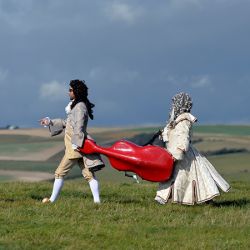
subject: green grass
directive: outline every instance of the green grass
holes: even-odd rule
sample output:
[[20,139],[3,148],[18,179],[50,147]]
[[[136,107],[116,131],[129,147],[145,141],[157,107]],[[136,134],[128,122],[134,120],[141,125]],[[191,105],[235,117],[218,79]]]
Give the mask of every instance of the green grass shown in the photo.
[[[250,153],[245,153],[243,154],[229,154],[210,157],[209,158],[219,172],[223,174],[227,178],[232,176],[235,180],[246,180],[250,179]],[[25,151],[23,154],[41,150],[41,148],[55,145],[58,143],[63,143],[62,138],[56,138],[58,137],[50,138],[51,137],[45,138],[32,136],[10,135],[12,136],[0,135],[1,142],[5,142],[0,145],[2,149],[1,154],[13,152],[21,152],[21,145],[24,145]],[[43,162],[37,161],[0,161],[0,169],[13,170],[38,171],[53,173],[58,165],[63,155],[63,151],[51,157],[48,161]],[[206,136],[201,138],[205,138],[202,142],[194,145],[201,151],[220,149],[226,146],[238,148],[245,148],[248,141],[245,136],[243,139],[241,136],[227,136],[226,134],[212,140],[208,140]],[[132,137],[137,134],[157,131],[157,128],[152,127],[148,128],[134,128],[94,134],[94,137],[98,139],[98,143],[103,143],[108,140],[117,140],[123,137]],[[124,182],[130,179],[124,177],[124,173],[116,171],[108,167],[97,174],[105,181]],[[230,128],[232,133],[239,130],[240,127],[249,128],[248,126],[197,126],[197,128],[204,132],[213,132],[224,129],[224,132],[230,131],[226,128]],[[81,176],[81,173],[78,167],[74,167],[70,173],[69,178],[75,178]],[[0,182],[7,179],[5,177],[0,180]],[[109,165],[107,159],[105,164]],[[216,134],[211,134],[214,138]]]
[[248,125],[197,125],[195,126],[194,127],[194,133],[203,133],[222,134],[233,135],[244,136],[249,136],[250,134],[250,126]]
[[[154,198],[158,183],[151,183],[143,181],[139,184],[133,182],[133,179],[125,177],[123,172],[119,172],[108,166],[106,157],[107,167],[96,174],[100,181],[102,204],[98,205],[93,204],[91,194],[87,182],[80,178],[81,174],[79,168],[75,166],[71,171],[66,181],[60,197],[56,203],[47,205],[40,203],[43,197],[50,195],[53,182],[27,183],[15,182],[7,176],[0,176],[0,249],[113,249],[250,249],[249,235],[250,231],[250,152],[245,153],[214,156],[208,158],[219,172],[228,180],[232,187],[229,193],[224,193],[215,199],[213,204],[187,206],[175,204],[159,205],[154,202]],[[1,148],[6,154],[10,149],[17,151],[23,144],[27,150],[40,150],[44,145],[48,146],[54,143],[63,143],[61,138],[47,138],[23,136],[0,136]],[[63,154],[59,153],[45,162],[31,161],[0,161],[0,169],[13,170],[43,171],[53,173]],[[250,126],[197,126],[194,132],[214,136],[221,134],[244,138],[237,141],[237,147],[243,146],[248,135]],[[140,133],[155,133],[159,128],[136,128],[93,135],[98,143],[131,137]],[[219,142],[210,140],[209,149],[223,146],[223,135]],[[236,146],[234,139],[231,144]],[[206,150],[206,145],[202,145],[203,149]],[[225,146],[230,143],[225,140]]]
[[[209,133],[234,135],[245,136],[249,136],[250,134],[250,126],[248,125],[205,125],[195,124],[194,127],[194,133]],[[122,132],[130,132],[145,133],[152,133],[156,132],[160,129],[164,128],[165,124],[161,125],[163,126],[149,127],[127,128],[116,131],[110,133],[114,134],[118,134]]]
[[39,152],[53,146],[61,145],[62,142],[56,142],[50,141],[52,142],[38,142],[26,143],[12,144],[8,144],[0,145],[0,156],[23,156],[24,154],[31,153]]
[[1,175],[0,178],[0,182],[4,182],[14,180],[14,178],[10,176]]
[[227,178],[229,178],[232,180],[245,181],[249,181],[250,179],[250,153],[236,153],[234,154],[224,155],[208,157],[209,160],[221,174]]
[[41,198],[51,193],[52,183],[47,182],[39,183],[0,183],[0,249],[250,249],[249,239],[250,227],[250,201],[249,197],[250,187],[249,182],[232,182],[232,191],[222,195],[216,199],[214,204],[189,206],[175,204],[159,205],[153,201],[157,185],[152,183],[136,184],[101,182],[101,188],[102,204],[98,205],[93,204],[91,195],[87,183],[81,180],[66,181],[60,197],[56,203],[47,205],[41,203]]
[[48,134],[48,137],[44,138],[45,137],[34,136],[22,135],[0,134],[0,139],[1,143],[7,144],[12,143],[18,144],[21,143],[21,144],[25,142],[25,143],[36,142],[41,142],[56,141],[60,141],[64,140],[60,137],[50,137]]
[[28,171],[35,171],[48,172],[52,172],[59,163],[59,161],[57,164],[52,162],[45,162],[27,161],[0,161],[0,169],[3,170],[9,170]]
[[52,137],[45,138],[33,136],[21,135],[0,135],[0,142],[1,140],[0,149],[0,156],[23,156],[24,154],[31,153],[39,152],[48,148],[51,147],[59,145],[63,143],[62,138],[50,138]]
[[[52,173],[52,175],[59,164],[59,161],[53,162],[45,162],[23,161],[0,161],[0,169],[3,170],[7,170],[28,171],[35,171]],[[132,178],[125,177],[124,172],[120,172],[111,167],[110,166],[108,161],[104,156],[103,159],[105,162],[106,167],[97,173],[96,175],[100,178],[105,181],[120,182],[133,182]],[[71,179],[78,178],[82,176],[81,171],[77,165],[75,165],[67,176],[66,179]],[[2,181],[6,181],[7,176],[0,178],[0,182]]]

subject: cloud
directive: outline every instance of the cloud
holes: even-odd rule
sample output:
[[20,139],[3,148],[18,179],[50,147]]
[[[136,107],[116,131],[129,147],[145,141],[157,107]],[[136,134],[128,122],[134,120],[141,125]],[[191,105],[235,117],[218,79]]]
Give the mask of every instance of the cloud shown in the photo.
[[99,66],[92,68],[89,73],[89,77],[92,79],[97,80],[95,79],[99,79],[103,77],[104,74],[105,76],[105,72],[103,68]]
[[97,102],[95,103],[97,107],[102,107],[102,112],[106,114],[112,112],[119,112],[119,108],[116,102],[112,100],[102,99],[101,100],[97,100]]
[[27,0],[21,1],[15,0],[11,0],[9,1],[0,1],[0,20],[11,28],[16,30],[17,31],[25,32],[29,30],[29,26],[31,25],[24,25],[24,21],[28,15],[29,16],[32,12],[32,0]]
[[0,66],[0,82],[1,82],[6,79],[6,78],[8,74],[8,70],[4,69],[3,70]]
[[211,78],[209,75],[179,75],[179,76],[168,74],[166,74],[161,77],[163,78],[169,83],[173,86],[174,86],[178,88],[184,88],[201,89],[206,89],[210,91],[214,91],[214,87],[212,83]]
[[[0,66],[1,106],[8,102],[8,110],[3,111],[4,123],[33,123],[37,114],[43,114],[49,109],[52,116],[59,116],[63,111],[62,107],[67,101],[67,84],[61,84],[75,78],[85,79],[89,88],[89,98],[95,105],[95,123],[129,124],[161,121],[165,116],[168,102],[175,93],[182,91],[190,93],[195,101],[195,108],[201,121],[224,119],[228,121],[233,118],[250,117],[250,112],[244,104],[249,97],[250,85],[248,68],[250,55],[249,47],[250,35],[247,31],[250,18],[249,12],[250,0],[159,0],[155,1],[127,0],[86,1],[46,0],[41,1],[31,0],[0,0],[0,27],[1,31]],[[224,105],[221,99],[221,91],[229,97],[235,96],[234,100]],[[13,102],[9,102],[7,93],[14,89]],[[24,120],[22,106],[30,109]],[[213,99],[212,106],[207,107],[207,99]],[[222,108],[219,114],[211,112],[218,107]],[[231,108],[235,113],[222,112]],[[246,79],[240,80],[244,75]]]
[[237,0],[239,1],[231,0],[192,0],[173,0],[166,3],[170,6],[168,7],[172,7],[177,10],[178,9],[183,9],[193,7],[191,8],[196,8],[203,9],[207,7],[215,5],[220,6],[225,6],[223,7],[229,6],[233,6],[231,5],[239,3],[242,2],[246,1],[244,0]]
[[45,100],[52,101],[56,101],[65,99],[66,93],[67,93],[67,89],[65,85],[66,84],[62,84],[56,81],[50,81],[52,82],[42,84],[40,88],[40,98]]
[[142,14],[142,8],[136,7],[125,3],[117,2],[116,1],[107,6],[106,10],[106,14],[113,20],[117,21],[122,21],[126,23],[131,24],[135,22]]
[[212,84],[209,78],[209,76],[205,75],[206,76],[202,76],[194,77],[191,81],[191,87],[196,88],[205,88],[212,87]]
[[[45,30],[57,29],[61,27],[65,29],[73,27],[77,27],[82,29],[85,27],[90,27],[95,21],[97,19],[93,12],[91,8],[95,9],[96,4],[86,3],[82,1],[76,0],[72,2],[63,0],[52,0],[54,1],[46,0],[41,1],[31,0],[21,0],[23,1],[15,0],[0,0],[0,29],[2,25],[2,27],[10,32],[14,32],[16,34],[27,35],[33,32]],[[91,12],[91,15],[88,13]],[[85,11],[87,12],[85,15]]]
[[195,7],[199,7],[205,2],[207,1],[202,0],[204,1],[200,0],[173,0],[175,1],[171,1],[169,4],[173,6],[171,7],[180,8],[186,7],[191,5],[191,6]]
[[102,66],[104,67],[98,66],[94,67],[90,70],[89,75],[90,79],[96,81],[102,81],[105,79],[109,79],[109,82],[110,86],[119,82],[122,83],[127,83],[133,82],[139,79],[140,78],[140,74],[138,71],[121,68],[120,68],[117,64],[115,68],[112,66]]

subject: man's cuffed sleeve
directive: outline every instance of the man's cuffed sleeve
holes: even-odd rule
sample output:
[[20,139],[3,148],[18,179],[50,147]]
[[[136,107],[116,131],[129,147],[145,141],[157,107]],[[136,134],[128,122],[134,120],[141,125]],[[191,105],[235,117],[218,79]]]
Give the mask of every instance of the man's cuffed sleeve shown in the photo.
[[51,135],[51,136],[55,136],[61,133],[62,133],[62,132],[66,126],[66,121],[62,119],[52,119],[50,123],[49,128]]

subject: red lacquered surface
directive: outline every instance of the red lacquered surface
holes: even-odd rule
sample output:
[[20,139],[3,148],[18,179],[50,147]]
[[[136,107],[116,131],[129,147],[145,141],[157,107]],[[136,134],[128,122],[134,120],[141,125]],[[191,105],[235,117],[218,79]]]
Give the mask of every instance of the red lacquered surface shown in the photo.
[[154,182],[159,182],[164,181],[169,179],[172,173],[173,167],[173,159],[171,155],[164,149],[158,146],[149,145],[145,146],[139,146],[126,140],[122,140],[118,141],[112,146],[107,148],[99,146],[92,140],[86,139],[83,148],[80,149],[81,152],[85,154],[98,153],[102,154],[108,157],[111,165],[116,169],[120,171],[129,171],[135,173],[143,179]]

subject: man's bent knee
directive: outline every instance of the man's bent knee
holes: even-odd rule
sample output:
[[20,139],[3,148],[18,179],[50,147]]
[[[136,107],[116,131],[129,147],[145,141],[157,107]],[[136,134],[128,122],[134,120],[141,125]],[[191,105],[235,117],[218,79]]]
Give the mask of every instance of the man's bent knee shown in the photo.
[[55,179],[63,179],[64,178],[66,174],[62,174],[55,172],[54,177],[55,175]]
[[85,180],[89,182],[94,178],[94,174],[88,169],[84,168],[86,169],[83,169],[82,174]]

